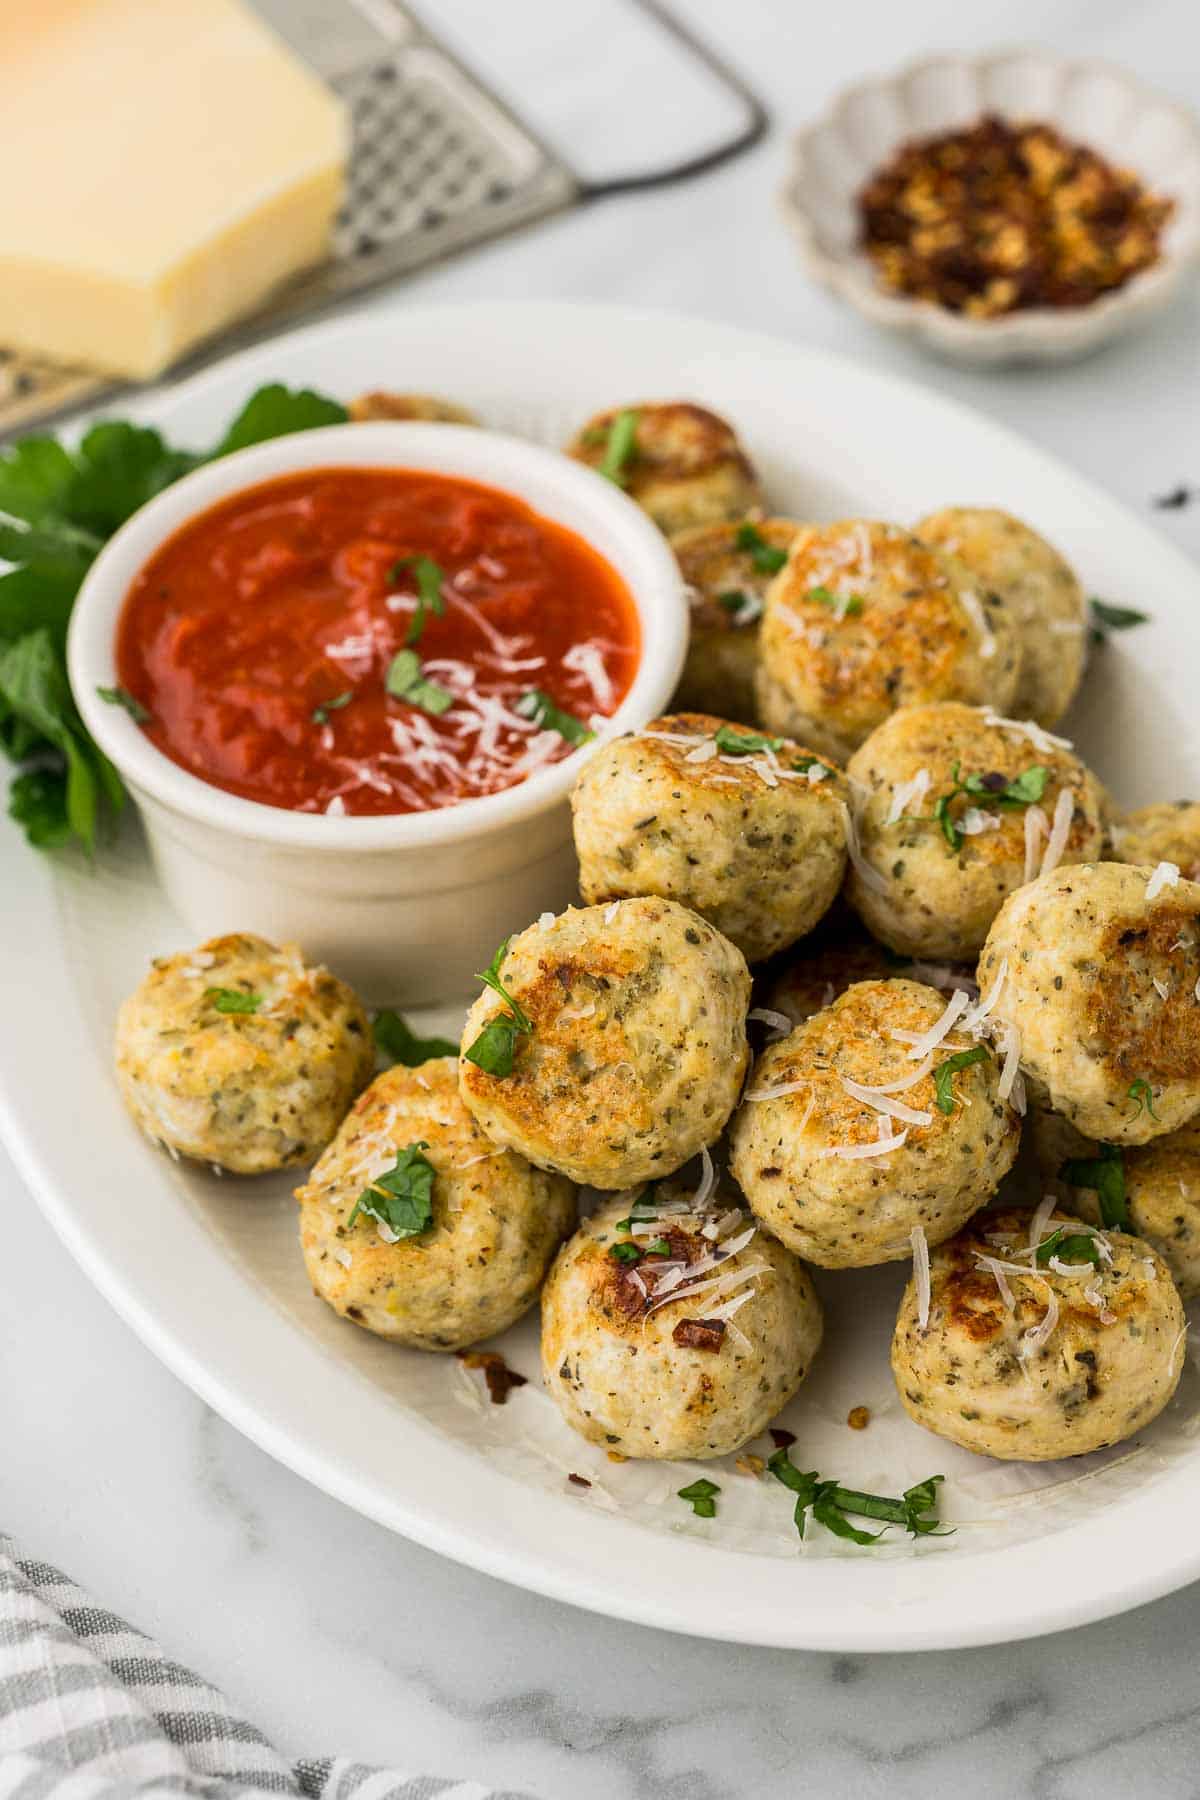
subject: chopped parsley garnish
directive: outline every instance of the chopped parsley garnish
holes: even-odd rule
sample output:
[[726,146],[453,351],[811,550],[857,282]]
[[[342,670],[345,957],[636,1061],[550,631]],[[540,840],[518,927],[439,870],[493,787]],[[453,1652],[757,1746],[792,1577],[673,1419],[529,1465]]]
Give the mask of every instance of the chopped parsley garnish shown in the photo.
[[535,688],[520,696],[513,706],[514,712],[538,725],[542,729],[553,730],[572,745],[579,745],[594,739],[595,733],[575,716],[558,708],[550,696]]
[[424,554],[399,558],[388,572],[388,581],[394,583],[407,571],[413,571],[417,586],[417,606],[406,633],[405,644],[411,646],[418,642],[424,630],[428,613],[439,617],[445,614],[445,601],[442,589],[444,572],[436,561]]
[[500,996],[509,1010],[490,1018],[474,1042],[464,1053],[465,1058],[490,1075],[503,1079],[512,1073],[516,1040],[519,1035],[533,1035],[534,1028],[532,1020],[503,986],[499,972],[511,940],[507,938],[499,947],[487,971],[479,974],[478,979]]
[[347,705],[353,697],[353,689],[343,691],[314,708],[311,715],[312,721],[320,725],[326,724],[330,713]]
[[387,1228],[395,1240],[418,1236],[430,1226],[433,1217],[432,1198],[435,1169],[422,1153],[430,1146],[421,1139],[398,1150],[393,1168],[375,1178],[358,1198],[347,1220],[347,1226],[354,1225],[360,1213],[369,1216]]
[[1135,1116],[1140,1116],[1143,1109],[1147,1111],[1152,1119],[1159,1120],[1159,1116],[1155,1110],[1153,1089],[1147,1078],[1139,1077],[1132,1082],[1128,1090],[1128,1097],[1135,1106]]
[[1089,1262],[1096,1267],[1101,1266],[1102,1256],[1097,1239],[1091,1234],[1070,1232],[1067,1228],[1059,1226],[1036,1247],[1035,1260],[1039,1267],[1048,1267],[1052,1257],[1067,1263]]
[[153,716],[147,708],[122,686],[111,687],[97,686],[96,691],[99,697],[108,704],[121,706],[137,724],[147,723]]
[[862,614],[864,602],[859,595],[842,595],[836,594],[822,584],[808,590],[805,597],[810,601],[824,605],[846,616]]
[[604,454],[599,466],[599,473],[621,487],[625,487],[627,466],[636,458],[636,438],[641,413],[636,409],[623,409],[616,414],[608,431]]
[[1102,1146],[1100,1155],[1096,1158],[1067,1160],[1060,1166],[1059,1177],[1073,1186],[1093,1190],[1097,1193],[1102,1224],[1107,1228],[1128,1231],[1130,1227],[1122,1154],[1116,1146]]
[[729,725],[720,725],[713,735],[718,751],[725,755],[746,756],[765,751],[776,752],[783,746],[784,739],[751,732],[741,732]]
[[209,987],[203,997],[205,1003],[210,1003],[218,1013],[229,1015],[248,1015],[257,1013],[263,1002],[263,995],[243,990],[220,987]]
[[957,1071],[988,1059],[989,1053],[985,1045],[979,1044],[971,1048],[954,1054],[941,1063],[934,1072],[936,1106],[945,1114],[950,1114],[954,1111],[955,1099],[953,1088],[953,1076]]
[[454,695],[448,690],[424,677],[419,656],[410,648],[397,653],[390,664],[385,681],[386,690],[390,695],[435,716],[445,713],[454,704]]
[[751,562],[756,571],[767,574],[776,574],[788,561],[788,551],[771,545],[753,522],[745,522],[738,529],[735,542],[738,549],[749,554]]
[[1150,615],[1137,609],[1117,605],[1092,597],[1089,602],[1090,634],[1093,643],[1103,643],[1113,633],[1130,629],[1150,621]]
[[620,1241],[609,1246],[609,1255],[615,1260],[622,1263],[631,1264],[640,1260],[642,1253],[638,1245],[631,1241]]
[[865,1532],[851,1524],[846,1513],[901,1525],[914,1536],[950,1534],[941,1529],[936,1515],[937,1487],[945,1478],[937,1474],[905,1491],[899,1498],[879,1496],[845,1488],[834,1480],[822,1480],[816,1472],[802,1472],[792,1464],[786,1447],[781,1447],[766,1462],[769,1472],[796,1496],[794,1519],[799,1536],[804,1537],[807,1512],[839,1537],[865,1545],[877,1542],[885,1534]]
[[27,438],[0,450],[0,558],[14,566],[0,576],[0,751],[16,765],[8,809],[36,848],[59,848],[75,839],[91,852],[102,824],[119,812],[126,794],[119,775],[90,737],[71,695],[65,664],[66,634],[77,591],[92,561],[112,534],[143,504],[196,467],[255,442],[346,419],[345,407],[320,395],[273,384],[254,393],[218,443],[198,453],[173,447],[154,429],[111,419],[92,425],[70,449],[46,434]]
[[998,772],[970,775],[961,780],[961,763],[956,761],[952,771],[952,788],[935,801],[932,818],[939,826],[951,849],[958,852],[964,843],[964,834],[951,815],[950,808],[962,795],[985,800],[989,805],[1010,809],[1032,805],[1043,798],[1049,775],[1048,768],[1034,764],[1012,779]]
[[716,1497],[721,1491],[720,1487],[707,1478],[701,1478],[679,1491],[677,1497],[691,1504],[695,1515],[702,1518],[713,1518],[716,1514]]
[[742,590],[728,590],[717,595],[717,602],[720,607],[733,615],[736,623],[743,624],[753,623],[761,617],[763,610],[763,603],[760,597],[754,594],[749,594]]
[[459,1044],[438,1036],[423,1038],[414,1033],[403,1016],[393,1010],[383,1010],[376,1015],[373,1025],[375,1043],[391,1063],[409,1067],[417,1067],[427,1061],[458,1054]]

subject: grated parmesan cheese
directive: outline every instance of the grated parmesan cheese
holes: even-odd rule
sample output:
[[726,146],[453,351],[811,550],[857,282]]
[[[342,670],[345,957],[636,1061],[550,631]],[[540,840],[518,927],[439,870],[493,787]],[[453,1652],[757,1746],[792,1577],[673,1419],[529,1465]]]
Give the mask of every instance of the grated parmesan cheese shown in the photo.
[[1068,840],[1074,815],[1074,793],[1066,786],[1060,790],[1055,806],[1052,826],[1038,875],[1043,877],[1049,874],[1059,865]]
[[884,823],[890,825],[896,823],[906,812],[910,805],[920,805],[931,784],[931,775],[928,768],[923,767],[908,781],[898,784],[893,791],[891,802]]
[[887,1095],[883,1095],[848,1078],[841,1077],[842,1087],[849,1096],[860,1101],[878,1113],[918,1127],[928,1126],[932,1121],[932,1112],[915,1109]]
[[983,607],[976,594],[969,590],[963,590],[959,597],[980,638],[979,650],[981,658],[986,660],[995,656],[997,648],[996,639],[988,623]]
[[1033,880],[1038,871],[1044,840],[1049,837],[1050,827],[1048,818],[1040,805],[1033,804],[1026,809],[1024,823],[1024,838],[1025,854],[1023,884],[1027,884]]
[[1145,894],[1147,902],[1154,900],[1165,888],[1174,887],[1180,879],[1180,869],[1175,863],[1168,861],[1160,861],[1156,866],[1147,883]]
[[866,860],[861,849],[857,828],[849,807],[844,801],[840,803],[843,825],[843,832],[850,861],[865,887],[877,893],[887,893],[887,883],[877,870]]
[[923,1228],[918,1225],[913,1227],[910,1235],[913,1259],[913,1270],[918,1306],[918,1324],[922,1333],[928,1329],[931,1300],[931,1280],[929,1250],[927,1239]]

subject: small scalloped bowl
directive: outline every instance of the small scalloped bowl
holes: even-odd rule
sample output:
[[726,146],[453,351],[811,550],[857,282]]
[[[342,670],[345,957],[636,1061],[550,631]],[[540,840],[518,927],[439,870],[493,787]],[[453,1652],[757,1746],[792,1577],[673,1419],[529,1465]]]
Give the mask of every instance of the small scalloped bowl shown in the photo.
[[[891,77],[871,80],[844,90],[818,120],[797,135],[781,205],[808,267],[815,277],[873,322],[915,337],[948,358],[975,365],[1048,362],[1085,355],[1165,306],[1200,253],[1200,126],[1191,111],[1156,94],[1117,67],[1091,61],[1071,61],[1031,48],[970,58],[947,54],[912,63]],[[986,113],[1047,123],[1099,152],[1175,202],[1158,263],[1100,301],[1075,309],[1037,308],[988,319],[968,318],[930,302],[890,294],[880,286],[872,265],[858,245],[857,193],[905,140],[970,124]]]

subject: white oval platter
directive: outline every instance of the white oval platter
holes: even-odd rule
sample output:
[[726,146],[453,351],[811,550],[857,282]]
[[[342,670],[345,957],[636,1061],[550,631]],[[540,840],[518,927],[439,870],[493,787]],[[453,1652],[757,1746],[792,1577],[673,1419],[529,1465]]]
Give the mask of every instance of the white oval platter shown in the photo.
[[[972,1457],[920,1431],[899,1409],[886,1362],[891,1323],[906,1271],[902,1264],[822,1281],[828,1337],[813,1376],[781,1421],[800,1434],[800,1465],[881,1492],[942,1472],[952,1537],[859,1550],[815,1532],[801,1544],[782,1487],[706,1464],[723,1489],[718,1518],[701,1522],[674,1495],[698,1470],[680,1465],[615,1464],[570,1434],[537,1384],[536,1322],[528,1319],[502,1342],[509,1363],[532,1380],[495,1408],[460,1362],[396,1350],[339,1321],[307,1290],[287,1179],[242,1183],[174,1165],[143,1142],[123,1115],[109,1069],[114,1011],[152,956],[187,942],[158,891],[134,824],[94,862],[34,855],[6,819],[0,825],[0,1121],[29,1187],[79,1263],[154,1352],[227,1419],[300,1474],[371,1518],[479,1569],[583,1607],[677,1631],[760,1644],[847,1651],[908,1650],[1007,1640],[1067,1627],[1144,1602],[1200,1575],[1195,1509],[1200,1487],[1200,1377],[1189,1364],[1174,1403],[1142,1439],[1079,1463],[1022,1467]],[[1110,498],[1006,430],[923,390],[833,356],[697,320],[588,305],[511,303],[396,310],[386,317],[317,327],[247,352],[131,409],[186,445],[211,440],[253,387],[273,379],[348,396],[379,385],[443,393],[477,409],[487,423],[556,444],[595,409],[640,398],[697,398],[731,417],[762,470],[775,510],[803,517],[870,515],[910,521],[939,504],[1004,505],[1060,544],[1092,591],[1151,611],[1154,621],[1100,651],[1067,729],[1125,805],[1200,791],[1200,726],[1189,672],[1200,666],[1200,577],[1180,554]],[[847,1429],[847,1410],[865,1403],[873,1415],[866,1432]],[[428,1020],[457,1035],[457,1018]]]

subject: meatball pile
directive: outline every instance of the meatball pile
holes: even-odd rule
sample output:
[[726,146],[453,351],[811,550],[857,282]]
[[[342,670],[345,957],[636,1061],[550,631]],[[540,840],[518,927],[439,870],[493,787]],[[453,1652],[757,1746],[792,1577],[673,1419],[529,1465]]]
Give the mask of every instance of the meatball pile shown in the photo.
[[[1058,727],[1084,676],[1089,634],[1082,585],[1062,556],[1028,524],[994,508],[950,506],[908,527],[858,518],[822,525],[767,514],[764,488],[732,425],[700,405],[673,401],[611,407],[582,426],[567,451],[619,486],[672,540],[692,610],[691,650],[671,712],[581,750],[571,805],[581,904],[534,921],[500,945],[466,1017],[457,1057],[378,1024],[400,1063],[381,1072],[364,1005],[336,976],[248,934],[158,960],[117,1021],[117,1080],[135,1122],[167,1151],[243,1175],[300,1167],[299,1240],[314,1294],[350,1325],[401,1347],[503,1362],[486,1344],[540,1303],[542,1385],[572,1430],[616,1459],[721,1459],[746,1450],[796,1394],[820,1350],[824,1323],[809,1264],[835,1306],[839,1270],[899,1264],[891,1364],[902,1406],[921,1427],[980,1455],[1033,1461],[1087,1454],[1139,1434],[1170,1401],[1183,1367],[1184,1300],[1200,1294],[1200,804],[1162,802],[1123,816]],[[355,418],[470,419],[448,400],[382,392],[361,396]]]

